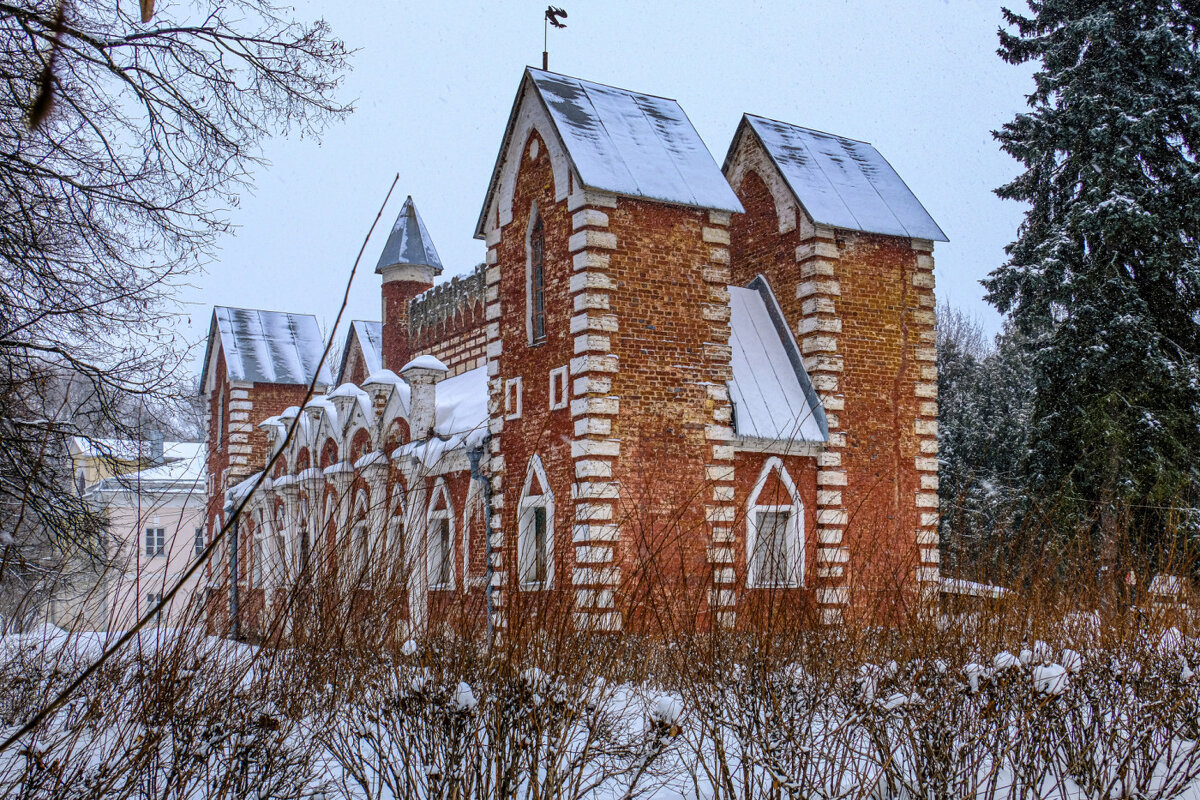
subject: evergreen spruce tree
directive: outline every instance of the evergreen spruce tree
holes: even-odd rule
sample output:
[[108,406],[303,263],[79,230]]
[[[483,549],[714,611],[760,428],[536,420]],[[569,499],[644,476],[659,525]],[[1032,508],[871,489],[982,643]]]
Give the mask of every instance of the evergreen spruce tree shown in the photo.
[[1030,360],[1024,338],[1007,326],[988,348],[980,325],[953,308],[938,308],[939,478],[943,567],[953,576],[1006,583],[1012,576],[1006,571],[1011,564],[1022,564],[1026,555],[1013,551],[1028,543],[1018,536],[1027,508],[1019,470],[1028,444],[1031,404],[1029,392]]
[[1162,510],[1194,499],[1200,446],[1200,42],[1200,2],[1186,0],[1031,0],[1029,17],[1004,10],[1010,30],[1000,30],[1000,54],[1008,63],[1038,63],[1030,106],[995,134],[1003,149],[1023,164],[1024,172],[996,193],[1031,205],[1016,239],[1007,249],[1008,261],[984,281],[990,301],[1011,319],[1031,347],[1034,397],[1030,450],[1024,467],[1030,487],[1058,500],[1069,499],[1101,538],[1107,534],[1106,516],[1121,508],[1142,514],[1140,529],[1153,540],[1164,531]]

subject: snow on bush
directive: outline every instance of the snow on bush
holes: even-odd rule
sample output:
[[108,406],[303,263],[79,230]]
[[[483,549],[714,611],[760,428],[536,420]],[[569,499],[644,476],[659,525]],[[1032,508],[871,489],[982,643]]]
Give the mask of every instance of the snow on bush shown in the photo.
[[[550,800],[706,797],[868,800],[1124,797],[1169,800],[1200,791],[1200,686],[1190,666],[1200,661],[1197,641],[1170,627],[1104,643],[1048,636],[981,645],[969,633],[902,659],[881,645],[841,656],[834,631],[818,630],[776,657],[765,640],[746,639],[719,647],[685,643],[649,654],[654,667],[621,674],[599,670],[635,662],[587,652],[587,642],[563,645],[557,661],[536,650],[496,650],[475,642],[430,636],[388,655],[346,656],[253,648],[182,632],[148,637],[110,665],[21,745],[0,754],[0,794],[37,800],[159,797],[182,800],[321,796],[328,800],[546,798]],[[102,642],[46,631],[0,639],[0,708],[9,731],[79,673]]]

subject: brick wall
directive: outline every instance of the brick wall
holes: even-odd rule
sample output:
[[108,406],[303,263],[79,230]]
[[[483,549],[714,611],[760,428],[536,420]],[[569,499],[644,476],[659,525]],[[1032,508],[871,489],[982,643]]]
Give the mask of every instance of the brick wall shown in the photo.
[[[257,384],[229,381],[223,350],[218,349],[214,385],[207,399],[208,423],[206,438],[208,481],[206,520],[206,540],[218,531],[224,519],[223,506],[227,489],[264,468],[269,458],[267,436],[256,427],[263,419],[280,414],[289,407],[301,404],[307,386],[276,384]],[[214,622],[227,617],[226,595],[222,593],[212,599],[210,610],[218,615],[212,618]],[[227,568],[227,560],[222,556],[209,562],[210,570],[216,566]],[[210,582],[223,585],[225,576],[210,573]]]
[[450,369],[450,375],[456,375],[483,365],[486,358],[486,326],[484,318],[484,265],[480,264],[467,276],[457,276],[425,292],[412,300],[408,309],[412,355],[433,354]]
[[[507,589],[496,598],[503,622],[510,618],[524,621],[562,602],[563,593],[570,590],[574,563],[572,542],[573,504],[569,488],[574,482],[571,440],[573,429],[570,407],[551,410],[549,400],[551,370],[568,367],[574,355],[571,322],[571,213],[563,202],[557,203],[546,145],[535,133],[525,145],[513,200],[514,219],[489,243],[487,283],[489,402],[491,414],[494,529],[498,531],[496,561],[499,584]],[[516,546],[519,503],[532,456],[538,455],[555,492],[553,522],[555,549],[553,555],[553,591],[523,591],[516,570]],[[545,341],[531,346],[527,326],[526,303],[527,235],[535,202],[545,228]],[[505,383],[520,378],[521,412],[519,418],[505,411]]]
[[936,388],[932,243],[924,241],[838,230],[813,224],[752,136],[743,137],[726,173],[748,212],[733,219],[731,244],[734,282],[742,285],[760,273],[767,277],[803,353],[805,365],[827,412],[831,442],[817,458],[817,577],[825,582],[816,595],[824,619],[835,619],[850,597],[863,610],[895,608],[896,586],[912,589],[918,582],[936,581]]

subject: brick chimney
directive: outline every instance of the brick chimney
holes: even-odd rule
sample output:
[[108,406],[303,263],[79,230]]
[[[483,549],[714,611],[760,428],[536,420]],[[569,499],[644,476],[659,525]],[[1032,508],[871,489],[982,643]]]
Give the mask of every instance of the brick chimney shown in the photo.
[[395,370],[412,358],[410,334],[409,305],[413,298],[432,287],[436,276],[441,274],[442,266],[437,252],[410,195],[402,207],[377,264],[376,273],[382,275],[382,364],[384,368]]

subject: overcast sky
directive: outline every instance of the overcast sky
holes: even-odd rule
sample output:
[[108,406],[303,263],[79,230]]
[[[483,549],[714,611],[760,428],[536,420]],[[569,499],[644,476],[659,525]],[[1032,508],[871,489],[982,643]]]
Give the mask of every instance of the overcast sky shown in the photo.
[[[550,66],[553,71],[679,100],[719,165],[743,111],[872,142],[893,165],[952,241],[935,249],[938,302],[959,306],[978,316],[993,333],[1000,318],[985,302],[978,280],[1001,263],[1021,218],[1022,206],[996,198],[992,190],[1016,174],[1018,165],[998,149],[990,133],[1023,108],[1032,70],[1007,65],[996,55],[999,0],[818,0],[746,3],[712,1],[649,4],[646,0],[560,0],[569,14],[566,30],[550,30]],[[328,334],[358,248],[395,173],[400,182],[365,254],[351,297],[348,319],[380,319],[379,279],[372,270],[404,196],[412,194],[450,276],[469,271],[484,256],[484,246],[471,237],[524,65],[540,66],[545,0],[506,2],[295,2],[297,18],[325,17],[356,54],[342,95],[357,111],[328,130],[322,140],[280,139],[266,144],[269,165],[256,172],[256,186],[230,214],[238,230],[223,240],[214,262],[183,291],[192,341],[204,338],[213,304],[313,313]]]

